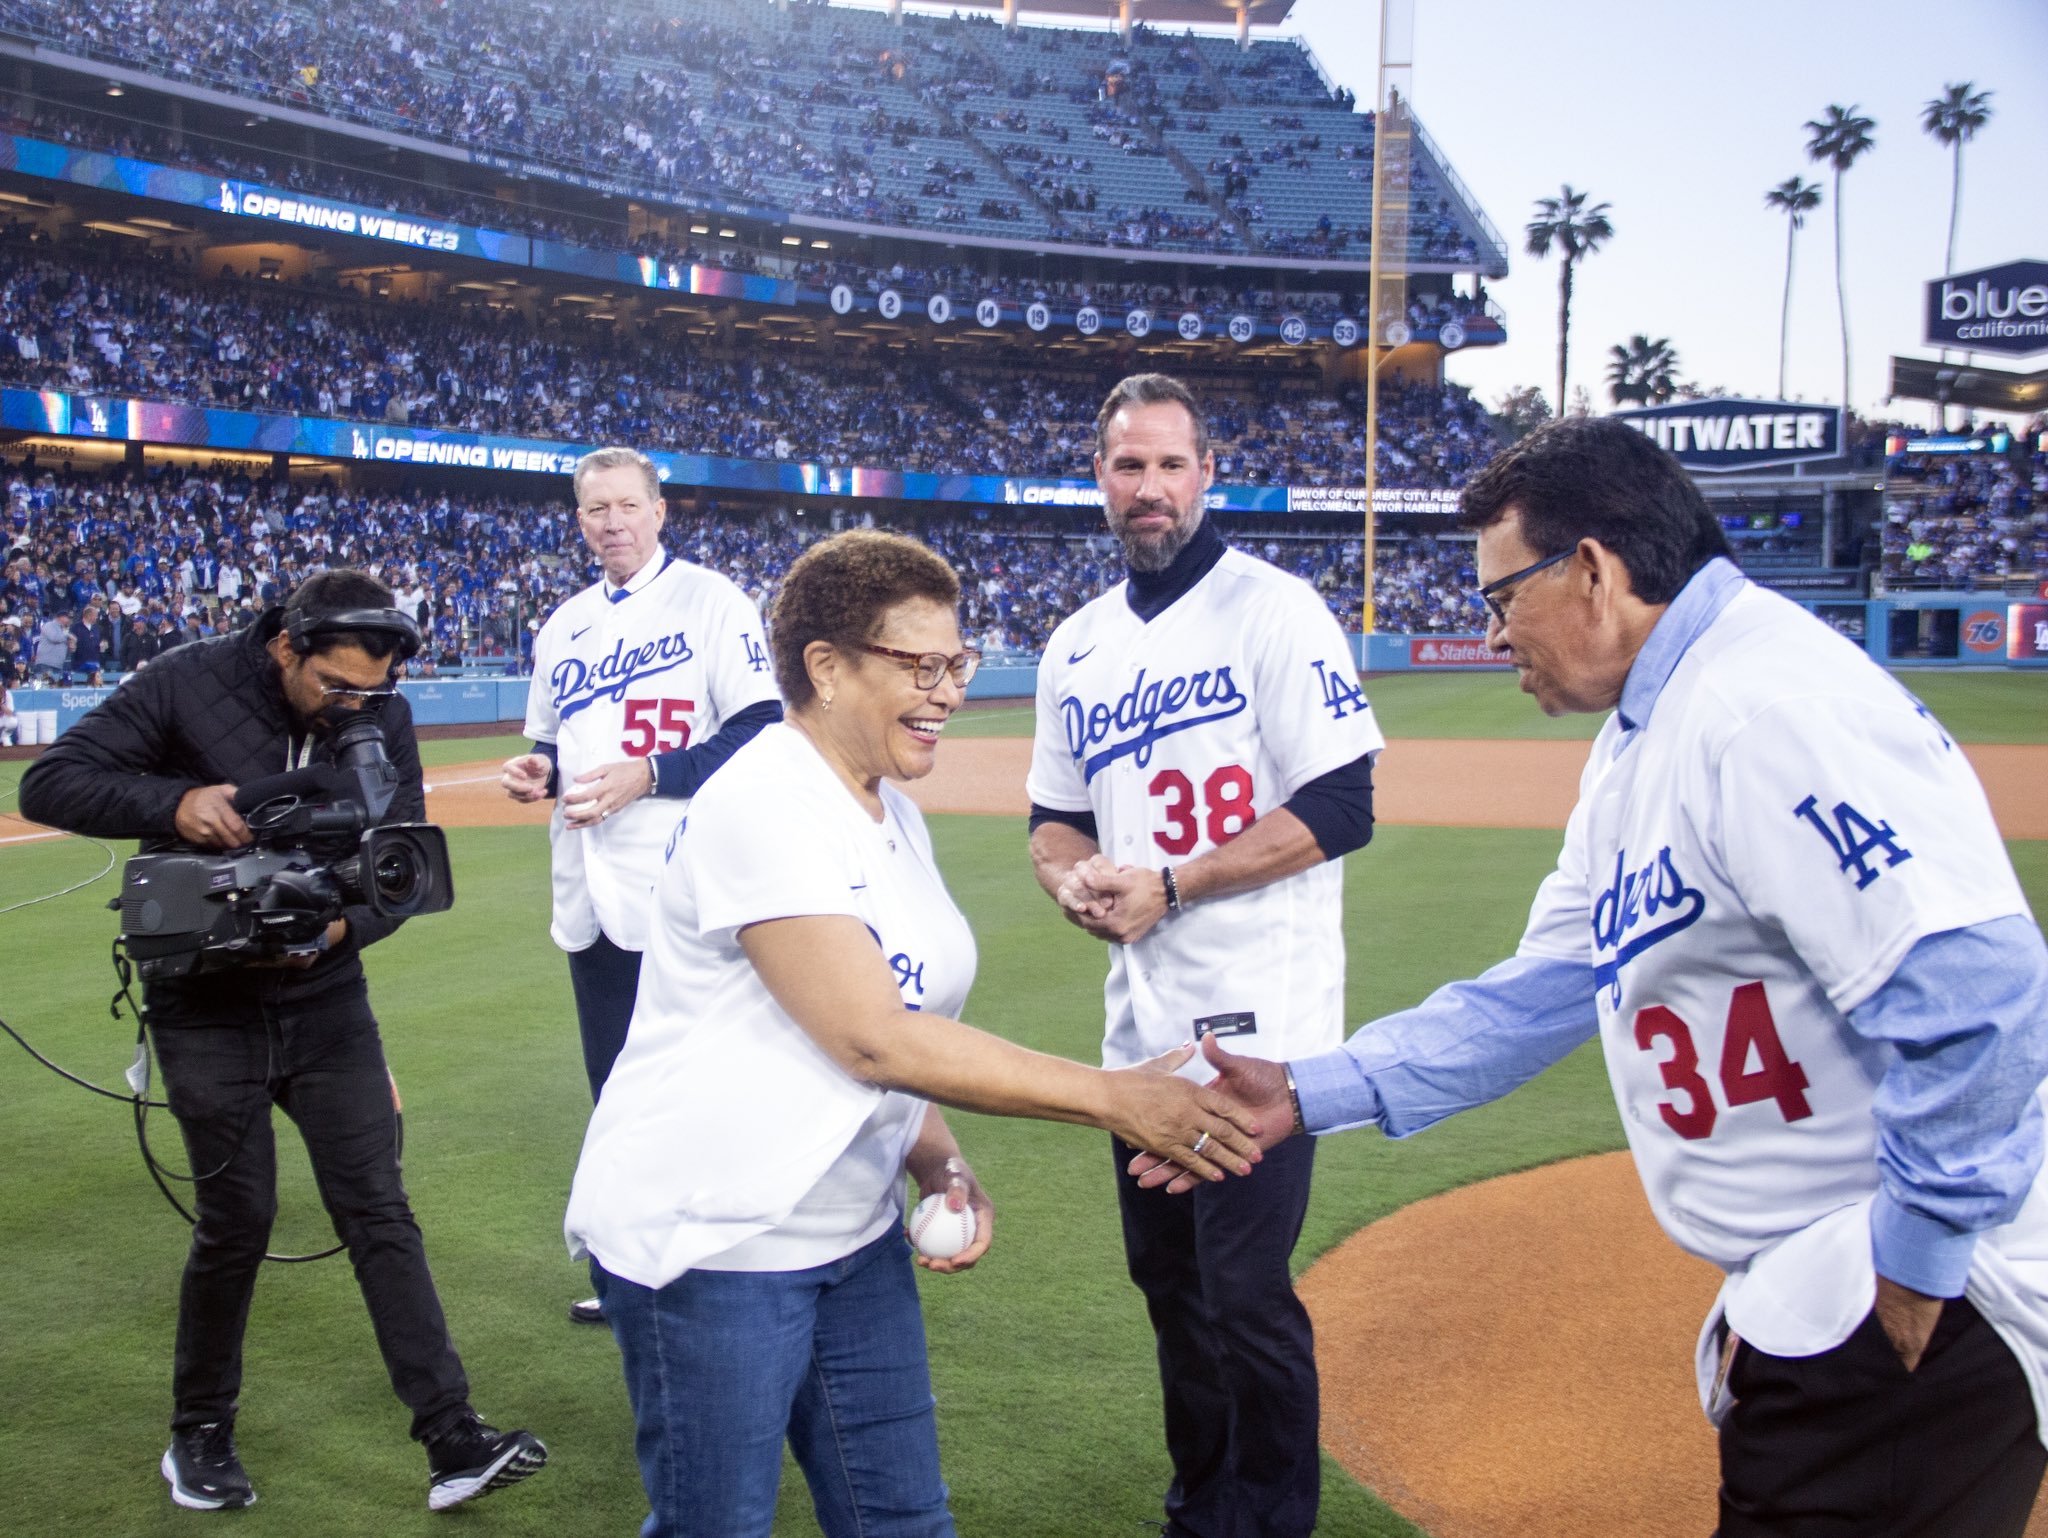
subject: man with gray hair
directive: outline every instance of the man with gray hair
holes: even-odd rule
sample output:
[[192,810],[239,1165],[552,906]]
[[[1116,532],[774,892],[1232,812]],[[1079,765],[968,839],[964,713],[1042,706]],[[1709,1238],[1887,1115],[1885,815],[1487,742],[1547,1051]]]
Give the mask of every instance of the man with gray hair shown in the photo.
[[[589,1089],[595,1102],[624,1041],[636,996],[651,890],[668,841],[702,781],[762,727],[780,719],[781,709],[759,612],[725,576],[666,555],[659,540],[667,511],[655,465],[633,448],[609,447],[584,456],[571,477],[581,532],[603,572],[597,582],[563,602],[536,636],[526,727],[534,749],[505,762],[500,784],[516,802],[557,798],[550,826],[553,877],[552,938],[568,953]],[[603,1322],[601,1296],[571,1305],[578,1322]]]

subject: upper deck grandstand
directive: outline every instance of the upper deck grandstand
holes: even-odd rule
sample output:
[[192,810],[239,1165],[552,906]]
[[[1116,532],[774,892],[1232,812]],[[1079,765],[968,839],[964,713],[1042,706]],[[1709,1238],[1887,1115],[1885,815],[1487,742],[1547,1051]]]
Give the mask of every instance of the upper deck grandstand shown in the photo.
[[[290,120],[347,127],[443,161],[580,181],[674,205],[944,242],[1363,263],[1374,125],[1295,40],[1260,40],[1240,49],[1223,38],[1003,25],[991,18],[889,16],[845,7],[702,0],[681,17],[641,3],[553,5],[541,30],[510,0],[455,0],[437,7],[267,5],[254,0],[90,0],[82,6],[3,0],[0,25],[19,39],[10,50],[52,71],[98,63],[198,108],[265,104]],[[1439,271],[1504,272],[1505,246],[1426,138],[1416,136],[1407,262]]]

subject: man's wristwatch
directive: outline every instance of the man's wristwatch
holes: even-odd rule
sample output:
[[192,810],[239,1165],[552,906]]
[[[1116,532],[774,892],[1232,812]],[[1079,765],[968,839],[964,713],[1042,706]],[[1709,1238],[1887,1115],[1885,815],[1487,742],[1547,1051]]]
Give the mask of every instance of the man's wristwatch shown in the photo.
[[1299,1096],[1291,1066],[1283,1061],[1282,1065],[1293,1118],[1291,1135],[1303,1135],[1306,1131]]

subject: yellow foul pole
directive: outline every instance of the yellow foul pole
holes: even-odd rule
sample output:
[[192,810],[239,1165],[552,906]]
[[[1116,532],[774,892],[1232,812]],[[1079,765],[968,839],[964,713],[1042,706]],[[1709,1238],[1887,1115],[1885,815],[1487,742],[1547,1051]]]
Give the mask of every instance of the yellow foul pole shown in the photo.
[[1375,596],[1377,463],[1380,371],[1386,351],[1405,342],[1412,136],[1409,96],[1412,74],[1414,0],[1381,0],[1378,74],[1375,95],[1374,155],[1371,188],[1369,292],[1371,310],[1367,326],[1367,410],[1362,624],[1367,635],[1376,631]]

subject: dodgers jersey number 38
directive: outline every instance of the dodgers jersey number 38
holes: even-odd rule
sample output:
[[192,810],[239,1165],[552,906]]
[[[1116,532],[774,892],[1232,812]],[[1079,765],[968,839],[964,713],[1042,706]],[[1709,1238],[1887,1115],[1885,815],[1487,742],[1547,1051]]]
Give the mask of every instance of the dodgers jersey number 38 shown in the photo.
[[[1187,861],[1238,836],[1308,782],[1383,746],[1343,633],[1311,586],[1233,548],[1194,587],[1148,623],[1137,617],[1121,583],[1076,612],[1053,633],[1040,666],[1029,796],[1042,807],[1094,814],[1101,850],[1119,865],[1155,868]],[[1340,863],[1327,862],[1258,890],[1190,905],[1132,944],[1112,946],[1104,1064],[1123,1067],[1159,1054],[1209,1028],[1229,1037],[1231,1050],[1269,1059],[1322,1051],[1341,1034],[1344,968]]]
[[[672,752],[713,736],[731,714],[778,697],[758,611],[724,575],[670,558],[651,580],[615,604],[598,583],[562,603],[538,633],[525,729],[530,738],[557,746],[558,784],[564,793],[581,773],[624,759]],[[592,828],[569,829],[559,797],[550,824],[553,858],[552,938],[565,950],[583,950],[602,932],[627,951],[645,949],[651,891],[666,843],[688,803],[647,795]]]

